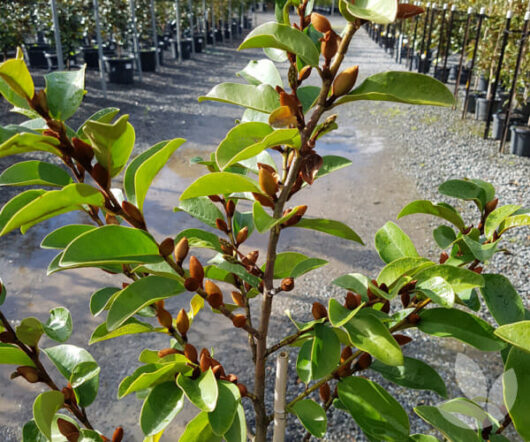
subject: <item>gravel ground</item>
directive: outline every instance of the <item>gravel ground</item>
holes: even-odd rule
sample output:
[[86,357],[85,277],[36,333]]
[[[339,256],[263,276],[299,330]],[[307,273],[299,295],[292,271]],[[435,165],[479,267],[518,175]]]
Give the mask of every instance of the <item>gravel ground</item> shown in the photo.
[[[318,249],[331,264],[302,278],[293,293],[283,295],[275,302],[271,327],[271,343],[285,334],[280,331],[292,328],[283,311],[288,308],[298,320],[310,319],[309,304],[317,299],[326,304],[330,296],[341,297],[343,293],[328,283],[337,276],[353,271],[375,276],[382,265],[372,245],[374,233],[389,219],[394,219],[402,206],[411,200],[423,198],[440,199],[435,188],[446,178],[465,176],[493,181],[503,202],[529,205],[530,160],[496,153],[496,144],[479,138],[480,127],[474,122],[460,122],[458,113],[446,109],[415,107],[382,103],[361,102],[341,107],[339,121],[340,129],[332,133],[319,148],[326,153],[341,154],[354,159],[354,165],[326,178],[308,194],[304,193],[299,201],[309,201],[309,215],[334,218],[349,223],[365,240],[367,247],[353,246],[347,242],[316,234],[307,235],[294,230],[282,237],[281,250],[295,250],[314,257]],[[96,75],[92,71],[87,78],[88,93],[76,124],[102,106],[116,106],[128,113],[137,133],[136,151],[140,152],[158,140],[181,136],[188,139],[185,147],[161,174],[148,197],[147,213],[161,209],[170,215],[148,217],[148,225],[161,237],[197,225],[182,215],[170,213],[180,193],[201,171],[187,165],[190,158],[212,151],[241,112],[233,107],[219,104],[198,105],[196,98],[221,81],[233,81],[233,75],[251,59],[263,58],[259,51],[239,53],[228,43],[179,66],[170,60],[160,73],[145,76],[144,82],[134,88],[111,86],[107,100],[102,97]],[[88,295],[97,287],[117,283],[112,278],[90,271],[76,271],[45,278],[42,272],[52,254],[35,248],[43,234],[64,222],[80,222],[77,218],[65,217],[58,223],[47,222],[22,237],[16,232],[1,240],[0,266],[4,280],[10,288],[10,297],[3,308],[13,318],[22,310],[41,316],[52,306],[64,304],[72,311],[77,326],[71,343],[84,346],[87,334],[100,322],[87,315]],[[100,397],[88,411],[100,429],[109,433],[118,422],[127,428],[127,441],[142,441],[136,421],[141,404],[133,398],[116,401],[117,383],[134,368],[140,347],[161,348],[166,345],[160,337],[143,337],[140,344],[138,338],[123,338],[91,347],[92,354],[103,364]],[[490,386],[503,369],[499,359],[479,353],[454,341],[429,339],[414,335],[416,340],[404,353],[430,363],[446,381],[450,398],[463,395],[455,379],[455,361],[458,354],[466,355],[483,369]],[[204,314],[206,326],[194,330],[189,339],[204,346],[220,344],[220,359],[228,370],[235,371],[243,382],[251,384],[251,370],[240,367],[239,361],[249,360],[243,335],[212,314]],[[20,435],[20,427],[32,414],[27,404],[41,389],[19,383],[0,390],[0,440],[15,441]],[[514,255],[495,258],[487,270],[504,272],[528,301],[528,269],[530,238],[526,230],[511,235],[506,242]],[[360,64],[360,77],[390,69],[402,69],[361,31],[344,65]],[[439,403],[442,399],[433,393],[411,391],[383,382],[385,388],[403,403],[409,413],[413,432],[428,432],[428,427],[411,411],[415,405]],[[413,238],[420,252],[435,259],[435,248],[430,236],[431,220],[426,217],[410,217],[398,222]],[[335,411],[329,419],[329,431],[324,440],[343,441],[365,440],[351,420],[343,412]],[[187,407],[162,440],[174,441],[195,412]],[[295,368],[290,370],[288,400],[304,390],[303,384],[297,384]],[[304,431],[291,417],[287,440],[299,441]],[[0,103],[1,124],[18,121]],[[264,252],[265,238],[253,237],[248,244]],[[188,299],[174,299],[174,310],[187,305]],[[2,369],[0,383],[8,383],[9,370]],[[6,201],[10,194],[2,189],[0,202]],[[272,361],[267,373],[272,382],[274,370]],[[0,171],[11,161],[0,158]],[[296,353],[291,351],[291,362],[295,361]]]

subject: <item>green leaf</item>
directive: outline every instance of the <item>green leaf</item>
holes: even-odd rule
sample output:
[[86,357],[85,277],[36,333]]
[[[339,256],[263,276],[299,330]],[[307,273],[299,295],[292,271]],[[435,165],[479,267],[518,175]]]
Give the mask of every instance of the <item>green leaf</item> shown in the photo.
[[516,347],[529,353],[530,353],[530,320],[525,320],[527,321],[522,321],[504,325],[501,326],[495,330],[495,335],[499,337],[503,340]]
[[409,433],[409,420],[406,412],[401,406],[386,390],[376,383],[361,377],[354,376],[341,379],[338,384],[338,396],[340,400],[366,435],[371,439],[393,441],[406,439]]
[[128,115],[123,115],[114,123],[107,123],[91,120],[86,122],[83,128],[84,134],[90,141],[94,149],[95,156],[100,164],[109,172],[111,177],[118,175],[128,161],[134,146],[135,140],[135,132],[133,126],[128,121]]
[[400,71],[390,71],[372,75],[365,79],[363,83],[348,94],[341,97],[335,102],[335,106],[346,103],[360,100],[385,101],[419,105],[442,106],[448,107],[454,105],[454,98],[452,94],[444,84],[433,78],[426,75],[416,73]]
[[384,363],[391,366],[398,366],[403,365],[404,361],[402,352],[400,346],[392,336],[387,327],[368,310],[361,310],[348,322],[342,326],[348,334],[351,344],[359,349],[370,354]]
[[172,279],[156,276],[147,276],[131,283],[116,296],[110,307],[106,321],[108,330],[112,331],[121,326],[124,322],[143,308],[156,302],[179,294],[185,291],[184,287],[178,282]]
[[208,414],[208,419],[213,432],[219,436],[223,436],[231,427],[237,412],[237,408],[241,401],[240,393],[238,388],[235,384],[225,381],[219,381],[217,385],[218,389],[218,397],[217,404],[214,410]]
[[44,332],[52,339],[59,342],[66,342],[69,338],[73,330],[72,319],[69,310],[63,307],[56,307],[50,311],[50,316],[44,326]]
[[82,68],[76,71],[59,71],[50,73],[45,75],[46,89],[45,88],[47,102],[51,115],[58,120],[65,121],[75,114],[81,103],[86,92],[84,89],[85,83],[85,70],[86,64]]
[[0,78],[19,96],[27,100],[33,98],[34,94],[34,84],[28,69],[23,59],[24,58],[16,58],[10,59],[0,64]]
[[357,19],[365,20],[380,24],[388,24],[395,21],[397,12],[397,3],[391,0],[357,0],[354,2],[349,2],[345,0],[339,0],[339,8],[341,13],[347,21],[353,22]]
[[96,431],[95,430],[81,429],[80,432],[80,437],[77,442],[98,442],[102,439],[100,434]]
[[388,293],[384,292],[376,287],[371,281],[371,280],[364,275],[356,273],[344,275],[334,280],[332,283],[347,290],[352,291],[361,295],[363,300],[366,301],[368,300],[368,296],[367,291],[370,287],[371,292],[379,296],[384,298],[391,299],[392,297]]
[[35,367],[35,365],[29,356],[25,352],[15,345],[13,344],[0,343],[0,364]]
[[224,437],[227,442],[247,442],[247,428],[245,415],[243,406],[240,404],[238,404],[236,412],[233,423],[229,430],[225,433]]
[[319,52],[310,38],[302,32],[287,25],[273,22],[269,22],[255,28],[245,39],[238,49],[239,50],[253,48],[272,48],[279,49],[293,53],[300,57],[306,63],[312,66],[318,66],[319,60]]
[[300,262],[295,266],[291,272],[290,277],[293,278],[297,278],[311,271],[326,265],[328,261],[318,258],[309,258],[305,260]]
[[411,203],[404,207],[398,215],[398,219],[404,216],[415,214],[428,214],[436,216],[446,220],[450,222],[457,227],[460,231],[464,231],[466,227],[464,222],[459,213],[446,205],[439,204],[435,205],[431,202],[426,200],[419,200]]
[[[79,347],[65,344],[49,348],[43,350],[59,371],[69,381],[76,366],[83,362],[96,362],[89,352]],[[96,375],[79,387],[74,389],[77,401],[79,405],[85,407],[91,404],[96,398],[99,385],[99,375]]]
[[46,442],[49,440],[41,432],[33,419],[25,423],[23,427],[22,432],[22,442]]
[[10,200],[5,204],[0,212],[0,228],[4,228],[9,221],[18,211],[30,203],[35,200],[46,192],[45,190],[29,190],[17,195]]
[[438,373],[432,367],[420,360],[407,357],[405,357],[403,366],[389,366],[377,360],[372,362],[370,369],[377,371],[386,379],[397,384],[407,388],[426,390],[431,390],[443,397],[447,397],[447,393],[445,383]]
[[484,286],[484,279],[481,275],[467,269],[444,264],[442,265],[436,265],[428,267],[414,275],[418,282],[422,282],[437,276],[442,278],[449,283],[457,294],[462,291]]
[[409,437],[408,441],[419,442],[439,442],[439,441],[436,437],[429,435],[421,434],[417,433],[410,436]]
[[33,317],[29,317],[22,320],[20,324],[15,328],[16,337],[23,343],[31,347],[36,347],[44,331],[43,327],[41,323],[37,318]]
[[3,284],[1,277],[0,280],[0,306],[4,303],[6,298],[7,292],[5,285],[6,284]]
[[88,121],[98,121],[104,123],[111,123],[115,116],[119,113],[120,109],[113,107],[107,107],[97,111],[85,120],[79,127],[76,132],[77,137],[84,137],[83,129]]
[[117,225],[107,225],[87,232],[78,237],[68,245],[59,264],[64,267],[75,266],[95,266],[103,264],[152,263],[161,262],[163,258],[159,255],[158,246],[149,233],[140,230]]
[[460,180],[457,179],[453,180],[449,180],[443,183],[439,186],[438,191],[443,194],[452,197],[468,201],[473,201],[477,204],[478,208],[482,211],[488,201],[487,198],[486,193],[482,187],[468,180]]
[[185,200],[202,196],[237,193],[238,192],[250,192],[261,193],[259,186],[255,181],[245,176],[239,174],[226,172],[217,172],[202,176],[189,186],[181,195],[180,200]]
[[[45,192],[18,210],[5,224],[0,232],[0,236],[5,234],[19,227],[24,234],[31,226],[50,218],[71,211],[80,209],[82,205],[87,204],[99,207],[103,206],[104,202],[103,195],[96,189],[88,184],[69,184],[60,190]],[[0,214],[0,218],[3,218],[4,209]]]
[[179,442],[219,442],[223,439],[215,435],[209,423],[208,416],[207,412],[201,412],[188,423],[184,431],[179,440]]
[[134,318],[129,318],[120,326],[110,331],[107,328],[107,324],[105,323],[100,324],[94,331],[91,336],[89,341],[89,345],[99,342],[127,335],[155,332],[155,329],[151,324],[140,321]]
[[509,280],[505,276],[496,274],[483,274],[485,285],[480,290],[490,312],[499,325],[507,324],[524,320],[525,315],[525,310],[521,298]]
[[415,289],[421,292],[426,296],[432,299],[436,303],[442,306],[452,308],[455,301],[455,294],[451,285],[446,280],[439,276],[433,276],[433,277],[422,281],[416,285]]
[[436,242],[440,248],[445,249],[449,247],[456,239],[456,235],[454,231],[451,227],[443,225],[438,226],[433,232],[433,236]]
[[188,241],[189,247],[204,248],[215,250],[220,253],[223,253],[220,247],[219,238],[216,234],[206,231],[199,229],[191,229],[187,229],[180,232],[175,239],[175,243],[178,243],[181,239],[185,237]]
[[174,362],[166,364],[149,364],[142,366],[135,370],[133,374],[123,379],[118,388],[118,399],[121,399],[131,393],[147,389],[169,381],[174,381],[175,374],[184,371],[189,371],[187,364],[187,359],[182,355],[174,355]]
[[180,137],[172,140],[160,142],[135,158],[126,169],[124,177],[124,189],[128,201],[136,205],[142,212],[145,198],[153,180],[168,161],[171,155],[186,141]]
[[184,404],[184,398],[182,390],[173,382],[165,382],[154,387],[145,400],[142,407],[140,417],[140,423],[143,433],[147,436],[154,435],[165,429],[182,409]]
[[96,316],[106,309],[110,306],[110,301],[116,293],[120,291],[120,289],[113,287],[107,287],[100,289],[93,293],[90,300],[90,311],[92,315]]
[[423,311],[420,315],[421,319],[417,325],[419,329],[425,333],[435,336],[442,337],[449,337],[457,339],[474,347],[482,351],[498,351],[503,349],[506,345],[494,335],[494,331],[493,327],[483,320],[462,310],[441,308],[434,308]]
[[291,272],[295,269],[297,265],[304,261],[305,261],[309,258],[301,253],[293,252],[282,252],[277,255],[274,268],[274,279],[282,279],[290,276]]
[[267,213],[261,204],[256,200],[253,205],[253,215],[254,223],[256,230],[260,233],[266,232],[276,226],[285,222],[297,214],[299,209],[303,206],[297,206],[284,216],[278,219],[274,218]]
[[311,367],[312,369],[311,356],[313,344],[313,339],[303,342],[298,354],[296,366],[297,373],[300,379],[306,384],[310,382],[312,378]]
[[210,412],[215,410],[219,394],[217,381],[211,369],[209,369],[201,374],[197,379],[192,379],[180,373],[177,379],[177,385],[181,388],[188,399],[197,407],[203,411]]
[[214,203],[207,197],[199,197],[185,200],[180,202],[179,208],[174,210],[183,211],[207,225],[216,229],[216,218],[223,218],[223,215]]
[[49,163],[38,161],[26,161],[17,163],[6,169],[0,176],[0,186],[21,186],[38,185],[58,187],[63,187],[73,182],[68,173],[59,167]]
[[[61,153],[57,147],[60,143],[56,138],[32,133],[16,133],[8,139],[0,144],[0,158],[6,157],[12,155],[21,154],[31,152],[40,151],[50,153],[61,157]],[[0,131],[0,135],[2,135],[2,131]]]
[[76,365],[72,371],[72,374],[70,378],[70,383],[73,388],[78,388],[100,375],[100,367],[96,362],[92,361],[86,361],[80,363]]
[[333,298],[329,299],[328,307],[329,319],[333,327],[337,328],[342,326],[355,316],[365,304],[363,303],[353,310],[349,310],[348,308],[342,306],[338,301]]
[[503,384],[504,404],[512,419],[515,428],[524,441],[530,439],[530,418],[528,398],[530,394],[530,372],[528,368],[530,365],[530,353],[514,348],[510,351],[505,366],[505,371],[503,377]]
[[339,339],[332,329],[322,324],[315,324],[315,337],[313,341],[311,353],[311,368],[312,378],[316,380],[320,379],[329,374],[332,370],[336,368],[339,361],[341,348]]
[[283,81],[274,63],[268,59],[263,59],[259,60],[251,60],[243,70],[239,71],[236,75],[241,76],[251,84],[255,85],[264,84],[268,84],[274,87],[278,86],[283,87]]
[[96,226],[81,224],[74,224],[61,227],[48,234],[42,241],[40,245],[41,248],[50,249],[64,249],[75,239],[84,233],[96,229]]
[[389,287],[405,275],[412,276],[420,269],[435,264],[425,258],[417,257],[404,257],[395,260],[388,264],[382,269],[377,278],[378,285],[384,283]]
[[408,236],[395,224],[391,222],[387,222],[383,227],[376,232],[375,239],[375,245],[379,255],[385,263],[389,263],[397,259],[404,257],[415,257],[419,256],[414,245]]
[[[320,87],[314,86],[303,86],[298,88],[296,92],[299,99],[302,105],[302,109],[304,113],[310,110],[316,102],[321,91]],[[322,132],[320,136],[324,135]]]
[[517,227],[530,226],[530,214],[522,213],[518,215],[519,210],[512,216],[508,217],[504,219],[500,225],[498,230],[499,234],[502,234],[509,229]]
[[492,239],[494,234],[497,229],[505,219],[521,208],[521,206],[515,205],[506,205],[497,208],[488,215],[485,222],[484,228],[484,232],[487,239],[490,240]]
[[267,84],[263,84],[256,86],[237,83],[222,83],[217,85],[204,96],[199,96],[199,102],[208,101],[217,101],[236,105],[257,111],[269,114],[280,106],[279,96],[273,87]]
[[[259,286],[260,280],[258,277],[247,272],[245,268],[239,264],[230,263],[224,259],[222,254],[218,254],[208,262],[214,265],[219,269],[220,269],[230,273],[234,273],[242,279],[247,282],[251,285],[255,287]],[[227,275],[223,275],[223,279],[219,279],[228,282],[227,277],[231,279],[231,277]],[[218,277],[217,277],[212,279],[218,279]]]
[[343,157],[330,155],[326,155],[322,157],[323,159],[323,163],[316,176],[317,179],[329,174],[335,171],[352,165],[351,160]]
[[314,436],[320,438],[324,437],[327,430],[327,418],[326,413],[322,407],[314,401],[309,399],[304,399],[295,403],[290,411],[296,415],[306,430]]
[[52,422],[56,412],[64,406],[64,395],[59,391],[47,391],[38,395],[33,404],[33,416],[38,429],[51,441],[51,430]]
[[455,441],[478,442],[481,440],[475,431],[471,429],[468,425],[449,412],[445,411],[433,406],[419,406],[414,408],[414,410],[421,418],[441,432],[449,440]]
[[310,229],[318,231],[359,243],[365,245],[357,233],[345,224],[339,221],[326,219],[310,218],[304,218],[295,225],[295,227]]

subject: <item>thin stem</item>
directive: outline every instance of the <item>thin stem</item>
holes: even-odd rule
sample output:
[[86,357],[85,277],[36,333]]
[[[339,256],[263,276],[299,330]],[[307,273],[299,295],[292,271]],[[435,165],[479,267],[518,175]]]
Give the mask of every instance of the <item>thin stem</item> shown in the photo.
[[294,342],[304,334],[310,332],[315,328],[311,327],[306,329],[298,331],[298,332],[283,339],[269,348],[268,348],[266,352],[266,356],[268,356],[273,353],[277,351],[283,347],[291,344]]

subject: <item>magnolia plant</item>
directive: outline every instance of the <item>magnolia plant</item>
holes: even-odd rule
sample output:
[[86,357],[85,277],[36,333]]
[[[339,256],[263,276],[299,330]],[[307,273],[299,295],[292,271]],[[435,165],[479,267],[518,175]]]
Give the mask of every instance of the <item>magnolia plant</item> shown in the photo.
[[[44,89],[36,90],[21,53],[0,65],[0,92],[18,111],[30,119],[28,124],[0,128],[0,157],[40,150],[61,160],[64,168],[47,161],[18,161],[0,174],[0,185],[37,186],[10,199],[0,211],[0,236],[19,228],[22,233],[46,219],[75,210],[83,212],[85,223],[61,226],[42,239],[41,247],[58,250],[48,269],[48,274],[86,266],[117,275],[117,283],[90,293],[90,313],[106,317],[89,338],[89,345],[126,335],[158,334],[159,350],[141,349],[138,359],[142,365],[122,380],[117,391],[120,399],[135,392],[143,401],[139,421],[146,441],[157,441],[187,401],[198,410],[180,437],[180,441],[266,441],[271,422],[287,413],[296,416],[310,436],[323,437],[327,431],[327,415],[337,409],[347,411],[369,440],[434,441],[434,436],[410,433],[409,417],[398,400],[371,378],[374,372],[405,388],[433,390],[445,401],[415,407],[414,412],[452,441],[508,440],[500,434],[512,424],[524,439],[530,439],[529,403],[530,321],[520,297],[505,276],[483,273],[483,264],[505,248],[501,240],[509,229],[530,224],[530,211],[515,205],[499,205],[492,185],[479,180],[457,179],[443,183],[438,190],[445,196],[473,203],[473,212],[464,216],[452,205],[423,200],[410,203],[398,215],[430,214],[444,222],[432,232],[441,252],[436,261],[420,256],[411,239],[393,222],[386,223],[375,235],[375,245],[384,265],[379,275],[345,274],[332,282],[343,290],[344,298],[306,306],[315,319],[307,323],[296,321],[278,342],[268,340],[273,303],[309,272],[326,264],[325,260],[282,249],[281,234],[288,229],[314,230],[362,244],[362,240],[349,226],[334,220],[310,217],[307,205],[289,206],[289,199],[317,184],[320,178],[350,164],[349,159],[319,153],[319,139],[337,128],[336,115],[328,113],[346,103],[362,100],[389,101],[412,104],[451,106],[454,98],[444,85],[429,77],[409,72],[381,72],[356,85],[359,66],[342,67],[351,40],[366,22],[385,24],[421,13],[423,9],[389,0],[340,1],[338,6],[347,23],[340,36],[325,17],[312,13],[308,0],[282,2],[278,21],[259,26],[248,35],[239,49],[264,48],[267,54],[288,60],[288,76],[283,79],[271,59],[252,61],[239,73],[248,83],[221,83],[200,99],[231,103],[245,109],[241,119],[207,160],[198,160],[207,172],[186,188],[175,205],[205,225],[159,239],[151,232],[144,216],[146,196],[153,179],[185,140],[179,138],[162,141],[130,160],[136,134],[127,117],[113,107],[98,111],[76,129],[67,123],[81,104],[84,94],[84,71],[49,73]],[[47,387],[33,402],[33,419],[23,427],[23,440],[108,441],[91,417],[90,406],[98,394],[100,367],[87,350],[66,343],[72,331],[72,317],[65,307],[56,307],[48,318],[22,317],[16,328],[0,310],[0,363],[14,366],[13,376]],[[440,338],[455,338],[483,352],[500,352],[504,365],[504,401],[500,417],[487,411],[484,398],[448,398],[444,381],[425,361],[405,356],[401,347],[414,345],[409,329]],[[247,384],[223,366],[230,358],[230,349],[207,349],[191,330],[205,326],[201,314],[206,308],[218,314],[244,333],[255,378]],[[286,385],[290,402],[283,408],[272,408],[264,397],[272,382],[266,377],[266,364],[283,349],[296,355],[296,373],[307,389],[295,396],[292,385]],[[265,257],[245,244],[255,232],[268,236]],[[170,304],[176,296],[189,298],[189,308],[174,311]],[[113,442],[127,440],[127,430],[118,426],[111,437]],[[476,315],[484,303],[496,324]],[[50,375],[42,358],[56,366],[60,377]],[[292,6],[300,17],[296,24],[289,21]],[[318,78],[319,86],[306,86],[308,77]],[[6,300],[7,287],[1,286],[0,305]],[[255,411],[247,427],[245,409]],[[40,343],[44,335],[59,344]]]

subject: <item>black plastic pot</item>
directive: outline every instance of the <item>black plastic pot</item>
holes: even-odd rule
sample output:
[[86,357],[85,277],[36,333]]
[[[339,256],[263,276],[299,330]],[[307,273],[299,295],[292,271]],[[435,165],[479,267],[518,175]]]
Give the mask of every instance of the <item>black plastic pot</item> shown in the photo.
[[[190,59],[191,57],[191,50],[192,48],[191,43],[191,39],[185,39],[181,40],[181,48],[182,59]],[[174,40],[173,39],[172,44],[173,54],[176,59],[178,57],[179,49],[176,41]]]
[[195,34],[194,37],[195,49],[196,53],[201,53],[203,48],[203,46],[204,38],[202,34]]
[[86,64],[88,68],[99,69],[99,55],[98,50],[97,48],[89,47],[84,47],[83,50],[83,55],[84,61]]
[[156,56],[157,52],[155,48],[149,49],[144,49],[140,51],[140,56],[142,71],[145,72],[154,72],[156,69]]
[[526,126],[512,126],[511,129],[512,135],[510,147],[513,154],[526,157],[530,157],[530,127]]
[[[493,115],[492,134],[492,138],[496,140],[500,140],[502,136],[503,127],[506,119],[506,113],[502,112],[499,112]],[[524,125],[525,120],[521,114],[512,114],[510,118],[509,126],[520,126]],[[507,134],[507,141],[510,141],[512,132],[510,129]]]
[[460,80],[460,84],[464,86],[467,82],[469,78],[470,74],[470,69],[468,68],[462,68]]
[[30,64],[31,68],[48,68],[48,63],[45,56],[45,52],[51,51],[51,46],[47,45],[41,45],[33,45],[29,47],[27,51]]
[[[482,97],[476,100],[475,119],[479,121],[486,121],[488,117],[488,110],[490,101],[486,98]],[[501,101],[497,99],[493,101],[492,114],[498,112],[501,106]]]
[[476,102],[478,98],[482,98],[485,97],[485,93],[477,92],[473,92],[469,94],[467,107],[466,112],[471,113],[475,113],[476,109]]
[[434,75],[436,79],[444,83],[447,83],[449,76],[449,68],[437,67],[436,66]]
[[125,84],[132,84],[134,81],[134,61],[133,57],[129,56],[130,57],[118,58],[114,58],[104,57],[106,65],[106,69],[108,73],[110,83]]
[[160,66],[164,64],[164,50],[166,47],[166,46],[165,42],[161,41],[159,41],[159,45],[158,52]]
[[456,81],[456,79],[458,72],[458,66],[456,65],[452,65],[449,69],[449,77],[448,77],[450,81]]
[[486,92],[488,87],[489,82],[488,81],[484,76],[480,76],[479,79],[478,83],[477,90],[482,92]]

